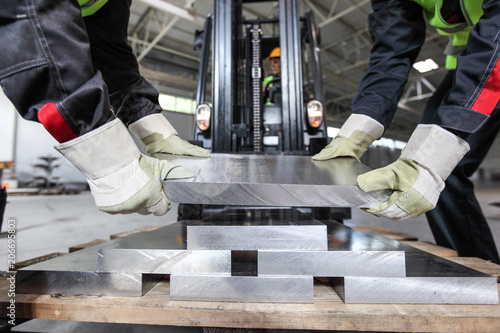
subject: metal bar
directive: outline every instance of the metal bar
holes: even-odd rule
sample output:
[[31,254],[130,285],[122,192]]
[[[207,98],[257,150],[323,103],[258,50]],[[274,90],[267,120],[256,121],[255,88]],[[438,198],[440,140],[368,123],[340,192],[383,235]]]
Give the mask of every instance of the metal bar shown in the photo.
[[232,80],[233,67],[232,54],[232,33],[234,28],[232,26],[233,19],[232,0],[221,0],[219,1],[214,1],[214,37],[213,58],[213,87],[214,95],[213,105],[214,115],[213,124],[211,131],[213,142],[212,146],[214,152],[231,152],[231,130],[233,103]]
[[[335,274],[337,291],[347,303],[423,303],[446,304],[498,304],[498,290],[496,278],[378,235],[359,232],[332,221],[327,222],[328,248],[324,258],[315,258],[311,268],[305,268],[301,261],[307,256],[318,256],[312,252],[282,254],[282,268],[276,267],[279,275],[266,275],[258,268],[258,276],[231,276],[232,271],[247,272],[245,267],[232,267],[230,251],[186,251],[188,226],[196,222],[183,221],[149,232],[143,232],[103,243],[18,270],[16,291],[20,293],[37,293],[130,296],[140,296],[153,285],[162,274],[171,273],[170,289],[171,299],[255,302],[312,302],[312,275]],[[289,217],[302,215],[298,213],[288,215],[282,210],[272,211],[236,209],[221,214],[223,220],[226,215],[227,229],[231,225],[230,221],[244,221],[243,216],[253,216],[247,223],[252,227],[251,219],[258,226],[269,222],[269,217],[280,213],[285,222]],[[392,253],[361,253],[364,251],[377,251],[394,252],[396,259],[404,250],[406,271],[406,276],[388,276],[395,273],[401,273],[401,261],[391,259]],[[286,261],[298,269],[293,276],[285,274],[292,268],[286,266]],[[379,265],[385,265],[388,274],[379,277],[383,266],[377,271]],[[321,264],[318,260],[332,267],[317,269]],[[255,270],[255,260],[248,260],[249,265]],[[352,271],[354,265],[365,267],[356,267],[357,272]],[[98,271],[97,268],[98,254],[100,254]],[[263,258],[258,254],[257,262]],[[345,257],[345,251],[352,251]],[[400,266],[392,267],[392,262]]]
[[[303,275],[324,277],[327,276],[368,276],[372,277],[381,276],[385,277],[389,276],[400,277],[404,277],[406,272],[405,265],[405,255],[403,251],[291,251],[258,251],[258,273],[264,275]],[[377,262],[376,265],[369,264]]]
[[178,203],[254,206],[297,207],[343,207],[366,206],[387,200],[390,194],[386,191],[363,192],[357,185],[356,179],[358,175],[369,171],[369,168],[352,158],[342,158],[325,161],[314,161],[308,156],[274,155],[246,155],[212,154],[211,159],[204,159],[161,154],[155,154],[157,158],[168,160],[173,163],[192,169],[196,176],[192,178],[164,182],[164,187],[171,200]]
[[211,275],[176,275],[172,274],[170,278],[170,298],[173,300],[196,301],[262,302],[285,303],[313,303],[314,298],[313,281],[313,277],[279,276],[253,277],[249,276]]
[[297,0],[279,0],[279,29],[280,33],[281,63],[282,108],[283,116],[283,137],[284,151],[288,152],[292,151],[303,150],[302,120],[301,111],[303,107],[302,94],[302,70],[299,6]]
[[[324,95],[325,97],[323,82],[323,77],[322,75],[318,50],[319,50],[318,42],[316,33],[317,31],[317,27],[312,13],[309,9],[306,13],[306,24],[308,25],[309,41],[309,50],[312,63],[312,68],[314,81],[315,97],[325,105]],[[321,126],[326,133],[328,128],[327,121],[326,115]]]
[[488,279],[477,277],[471,277],[467,278],[459,277],[448,277],[444,278],[434,277],[411,277],[401,278],[379,277],[351,277],[336,278],[333,283],[337,291],[345,303],[383,303],[406,304],[417,304],[421,303],[432,304],[498,304],[498,293],[492,293],[493,288],[497,288],[497,283],[492,279]]
[[252,91],[253,130],[253,152],[261,152],[262,130],[262,116],[261,118],[262,111],[261,107],[262,101],[262,90],[261,47],[261,43],[260,39],[261,31],[259,24],[254,24],[251,31],[252,35]]
[[216,215],[203,220],[198,223],[191,223],[187,227],[187,250],[295,250],[306,251],[319,250],[326,251],[328,247],[326,225],[319,222],[297,211],[269,210],[263,215],[260,210],[245,212],[247,211],[228,211],[228,213]]
[[197,90],[196,101],[197,106],[206,102],[205,97],[207,79],[208,67],[209,55],[212,32],[212,16],[207,16],[203,32],[203,43],[201,51],[201,56],[199,68],[199,74]]
[[194,251],[180,250],[158,249],[141,249],[141,244],[137,244],[136,249],[116,248],[99,249],[98,267],[97,272],[145,273],[152,274],[222,274],[231,272],[231,251]]

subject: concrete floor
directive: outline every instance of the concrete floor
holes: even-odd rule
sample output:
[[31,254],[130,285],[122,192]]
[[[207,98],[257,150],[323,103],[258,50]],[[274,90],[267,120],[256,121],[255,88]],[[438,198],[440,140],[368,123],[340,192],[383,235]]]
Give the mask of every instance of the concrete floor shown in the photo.
[[[84,192],[77,195],[49,196],[10,196],[7,203],[2,231],[6,232],[8,219],[16,220],[16,260],[20,261],[55,252],[67,252],[69,247],[99,239],[108,240],[110,235],[148,226],[161,226],[176,222],[177,205],[174,204],[171,211],[163,217],[143,216],[137,214],[112,216],[98,211],[89,192]],[[32,320],[15,327],[12,331],[21,332],[185,332],[202,332],[199,328],[163,327],[143,325],[127,325],[67,322],[43,320]],[[397,222],[375,217],[358,209],[352,209],[352,219],[344,221],[347,226],[367,226],[380,225],[395,231],[403,232],[415,236],[424,241],[433,241],[433,237],[424,216],[401,222]],[[491,206],[491,202],[500,202],[500,183],[476,184],[476,195],[488,220],[498,246],[500,242],[500,208]],[[0,271],[7,270],[7,238],[0,237]]]

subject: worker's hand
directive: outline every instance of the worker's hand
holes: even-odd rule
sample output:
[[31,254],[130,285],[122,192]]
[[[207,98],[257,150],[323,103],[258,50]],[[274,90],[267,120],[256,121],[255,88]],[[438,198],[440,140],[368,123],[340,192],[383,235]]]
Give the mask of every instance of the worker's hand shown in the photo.
[[376,205],[364,210],[377,216],[384,217],[397,221],[417,216],[434,208],[444,187],[444,182],[454,168],[468,151],[470,147],[467,143],[450,132],[436,125],[419,125],[412,135],[406,147],[397,161],[383,168],[377,169],[358,176],[357,181],[360,188],[365,192],[388,189],[394,191],[388,201]]
[[164,139],[162,135],[158,133],[154,133],[143,138],[142,141],[145,145],[147,150],[149,154],[162,153],[178,155],[185,155],[197,157],[210,157],[209,151],[198,146],[192,144],[182,139],[177,135],[172,135],[165,139]]
[[140,154],[136,160],[106,176],[98,179],[88,180],[91,191],[94,197],[99,210],[112,214],[127,214],[136,212],[143,215],[152,214],[159,216],[166,214],[171,208],[170,203],[164,192],[162,182],[165,180],[188,178],[195,176],[192,171],[181,166]]
[[144,144],[148,153],[151,154],[161,153],[179,155],[185,155],[199,157],[209,157],[210,155],[209,151],[198,146],[192,144],[180,138],[176,130],[162,114],[154,114],[142,118],[129,126],[130,131],[141,140]]
[[61,153],[81,171],[88,181],[98,209],[111,214],[126,214],[136,212],[142,214],[164,215],[170,208],[170,204],[163,190],[162,182],[169,179],[188,178],[194,176],[191,170],[141,154],[125,126],[117,119],[95,130],[75,139],[62,144],[56,147]]
[[357,159],[358,161],[372,143],[383,134],[384,128],[382,124],[368,116],[357,114],[351,114],[351,115],[342,126],[339,132],[332,142],[325,147],[322,151],[312,157],[313,160],[326,160],[338,157],[352,157]]

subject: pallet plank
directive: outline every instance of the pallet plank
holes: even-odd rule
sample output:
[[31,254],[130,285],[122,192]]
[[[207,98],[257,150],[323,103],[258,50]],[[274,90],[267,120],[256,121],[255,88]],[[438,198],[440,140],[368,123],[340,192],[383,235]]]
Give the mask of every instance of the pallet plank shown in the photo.
[[418,240],[418,238],[404,233],[396,232],[384,227],[380,226],[356,226],[351,228],[362,232],[373,232],[385,237],[398,241],[414,241]]
[[[243,328],[333,330],[362,331],[389,331],[408,332],[417,331],[450,332],[476,331],[487,332],[497,332],[500,325],[500,305],[412,305],[344,304],[339,297],[328,284],[317,281],[315,285],[315,304],[238,303],[220,302],[198,302],[170,301],[169,296],[169,281],[162,281],[142,297],[53,296],[49,295],[16,294],[16,317],[63,320],[185,326]],[[7,280],[3,277],[0,281],[0,316],[4,317],[9,300],[7,296],[8,286]]]

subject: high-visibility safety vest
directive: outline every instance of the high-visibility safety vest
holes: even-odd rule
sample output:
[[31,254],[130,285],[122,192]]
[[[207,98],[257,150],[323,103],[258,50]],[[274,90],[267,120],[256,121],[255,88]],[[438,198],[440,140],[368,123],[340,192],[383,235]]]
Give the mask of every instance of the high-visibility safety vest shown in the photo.
[[78,2],[81,8],[83,17],[88,16],[93,14],[98,10],[105,4],[106,4],[108,0],[78,0]]
[[424,10],[425,16],[431,26],[435,27],[440,34],[450,36],[451,40],[445,50],[446,58],[446,69],[455,69],[457,62],[457,56],[465,49],[470,31],[473,25],[477,23],[483,14],[482,6],[483,0],[456,0],[456,4],[460,6],[461,12],[457,13],[462,19],[455,23],[447,22],[442,15],[443,3],[447,4],[452,2],[449,0],[412,0],[420,5]]
[[[268,87],[270,88],[275,84],[269,82],[270,82],[274,79],[279,77],[278,76],[270,75],[263,79],[263,87],[267,87],[265,86],[269,83],[269,85]],[[267,97],[265,102],[267,103],[264,103],[268,105],[272,105],[275,103],[271,103],[269,97]]]

